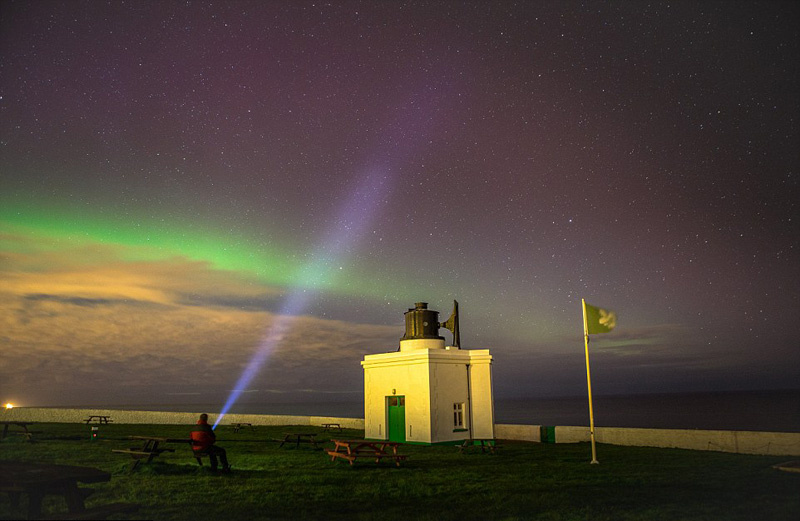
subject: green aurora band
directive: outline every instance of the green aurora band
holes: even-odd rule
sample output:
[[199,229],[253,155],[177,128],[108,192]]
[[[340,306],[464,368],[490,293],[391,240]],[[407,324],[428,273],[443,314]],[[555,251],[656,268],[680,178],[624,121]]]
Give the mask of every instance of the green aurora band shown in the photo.
[[[166,219],[151,216],[133,219],[100,211],[66,210],[57,205],[37,206],[14,204],[4,201],[0,208],[0,247],[4,251],[20,251],[24,247],[15,237],[31,237],[53,242],[53,250],[89,246],[96,244],[120,247],[120,256],[127,261],[154,261],[179,257],[208,263],[215,269],[235,272],[269,285],[287,288],[314,289],[345,296],[366,296],[378,299],[413,299],[414,289],[406,282],[393,281],[384,276],[378,277],[365,276],[363,272],[352,274],[335,269],[322,270],[326,273],[311,276],[302,268],[308,264],[307,254],[280,245],[271,240],[256,239],[230,230],[223,231],[203,224],[200,232],[198,222],[183,223],[171,217],[168,224]],[[406,288],[402,295],[386,288]]]
[[[325,263],[316,265],[320,273],[309,273],[310,253],[270,240],[260,239],[230,230],[222,230],[196,220],[185,222],[173,217],[168,219],[152,216],[134,218],[95,208],[82,207],[78,213],[73,205],[45,204],[20,204],[13,200],[0,200],[0,251],[26,253],[67,251],[99,245],[117,248],[117,253],[124,262],[155,261],[181,258],[207,263],[215,270],[232,272],[241,277],[288,292],[296,289],[317,291],[329,297],[354,298],[369,301],[368,305],[383,306],[391,303],[394,309],[401,309],[421,299],[432,297],[442,305],[447,305],[443,297],[449,292],[418,280],[411,274],[395,268],[390,276],[384,270],[362,265],[350,265],[344,271]],[[490,308],[481,310],[484,332],[527,344],[531,339],[558,336],[565,331],[550,330],[546,322],[525,318],[511,303],[497,302]],[[454,295],[462,302],[481,302],[487,290],[480,283],[474,288],[460,287]],[[508,326],[506,317],[516,317],[513,328]],[[31,242],[20,238],[36,239]],[[531,308],[528,312],[537,315]]]

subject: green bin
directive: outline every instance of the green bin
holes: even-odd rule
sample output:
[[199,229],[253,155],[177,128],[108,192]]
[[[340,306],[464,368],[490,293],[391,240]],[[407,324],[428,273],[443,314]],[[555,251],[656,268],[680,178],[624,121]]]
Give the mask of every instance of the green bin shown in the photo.
[[542,443],[556,443],[555,426],[540,426],[540,438]]

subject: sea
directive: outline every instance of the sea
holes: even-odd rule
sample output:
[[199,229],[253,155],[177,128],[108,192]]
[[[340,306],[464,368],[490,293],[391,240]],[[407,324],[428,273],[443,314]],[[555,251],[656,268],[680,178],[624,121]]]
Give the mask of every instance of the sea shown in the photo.
[[[594,422],[596,427],[618,427],[674,429],[733,430],[779,432],[800,432],[800,389],[789,390],[709,392],[621,395],[601,395],[593,397]],[[557,426],[585,426],[589,425],[588,398],[584,396],[556,397],[495,398],[495,423]],[[286,403],[274,402],[265,403],[243,402],[234,405],[228,413],[341,417],[364,418],[364,401],[319,401]],[[217,413],[221,405],[203,403],[181,403],[155,404],[130,404],[105,407],[129,410],[142,410]]]

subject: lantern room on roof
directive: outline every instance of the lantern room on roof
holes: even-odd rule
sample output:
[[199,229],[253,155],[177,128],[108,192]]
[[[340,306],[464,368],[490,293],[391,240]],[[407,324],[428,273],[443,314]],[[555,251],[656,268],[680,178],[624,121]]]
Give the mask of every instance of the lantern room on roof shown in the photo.
[[[467,439],[494,439],[494,422],[491,369],[492,359],[488,349],[464,350],[459,345],[457,301],[452,316],[444,323],[438,323],[438,312],[427,309],[427,303],[419,302],[405,313],[405,335],[400,341],[399,351],[364,356],[362,363],[365,381],[365,438],[373,439],[425,444],[458,442]],[[445,346],[445,339],[439,335],[439,327],[446,327],[453,332],[454,345]]]

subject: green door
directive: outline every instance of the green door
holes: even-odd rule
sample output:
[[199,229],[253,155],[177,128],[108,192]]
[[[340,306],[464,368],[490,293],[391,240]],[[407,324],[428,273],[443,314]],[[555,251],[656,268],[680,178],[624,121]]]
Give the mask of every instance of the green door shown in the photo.
[[406,442],[405,429],[405,396],[391,396],[387,398],[388,420],[388,427],[387,429],[389,441],[402,442]]

